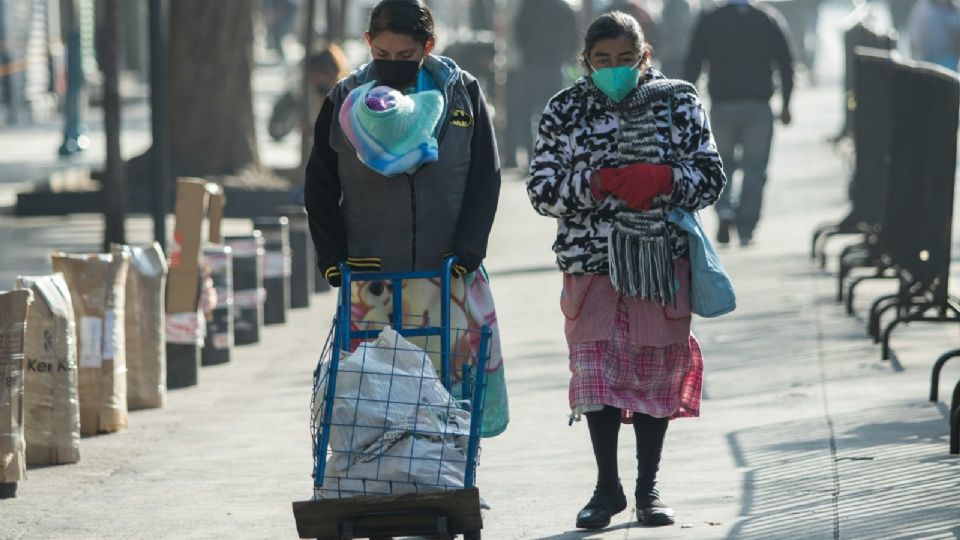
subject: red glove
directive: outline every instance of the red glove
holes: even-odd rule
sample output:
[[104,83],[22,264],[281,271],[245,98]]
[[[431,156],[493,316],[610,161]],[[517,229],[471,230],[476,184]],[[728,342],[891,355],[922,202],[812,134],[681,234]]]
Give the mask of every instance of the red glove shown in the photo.
[[610,193],[622,200],[632,209],[649,209],[655,197],[662,194],[671,194],[673,187],[673,173],[670,166],[641,163],[621,168],[601,168],[598,175],[593,175],[591,187],[594,191],[594,195]]

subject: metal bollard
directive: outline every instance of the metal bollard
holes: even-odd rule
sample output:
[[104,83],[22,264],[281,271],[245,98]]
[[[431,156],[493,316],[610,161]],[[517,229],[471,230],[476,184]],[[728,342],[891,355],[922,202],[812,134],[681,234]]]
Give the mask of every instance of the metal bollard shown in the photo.
[[255,230],[260,231],[265,242],[264,276],[264,287],[266,291],[266,301],[264,307],[264,325],[282,324],[286,322],[286,312],[290,306],[290,282],[291,266],[290,255],[289,222],[286,217],[261,217],[253,220]]
[[291,300],[289,305],[293,308],[305,308],[310,306],[310,296],[315,290],[316,259],[309,231],[306,213],[302,206],[284,206],[277,209],[278,215],[285,216],[289,221],[289,231],[291,254],[291,265],[290,288]]
[[263,273],[264,243],[263,239],[257,230],[253,234],[240,236],[226,236],[225,243],[232,248],[233,262],[234,318],[234,345],[252,344],[259,342],[264,320],[264,304]]
[[168,389],[177,389],[198,385],[199,371],[201,356],[201,347],[197,344],[172,343],[168,341],[166,345],[166,384]]
[[216,291],[217,302],[211,313],[207,315],[206,334],[204,345],[201,356],[201,364],[205,366],[226,363],[230,361],[231,349],[233,345],[234,306],[233,291],[233,263],[232,250],[229,246],[217,245],[209,245],[204,248],[203,255]]

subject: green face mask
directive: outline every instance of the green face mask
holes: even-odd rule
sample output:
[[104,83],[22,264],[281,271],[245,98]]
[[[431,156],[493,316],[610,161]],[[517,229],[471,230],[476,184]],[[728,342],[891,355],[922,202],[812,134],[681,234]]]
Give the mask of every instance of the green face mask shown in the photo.
[[596,86],[613,101],[617,103],[621,102],[632,90],[638,86],[640,76],[640,72],[638,68],[640,61],[636,64],[629,66],[606,67],[598,70],[594,69],[591,78]]

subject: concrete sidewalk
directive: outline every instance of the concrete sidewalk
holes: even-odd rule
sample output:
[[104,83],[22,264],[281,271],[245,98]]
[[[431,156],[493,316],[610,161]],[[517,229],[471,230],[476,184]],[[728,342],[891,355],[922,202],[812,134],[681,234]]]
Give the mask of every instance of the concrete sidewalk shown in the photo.
[[[832,299],[834,280],[807,260],[809,233],[818,222],[843,216],[847,170],[841,157],[822,142],[840,126],[838,90],[830,88],[797,90],[796,125],[778,132],[764,219],[754,248],[724,250],[721,255],[738,288],[739,308],[732,316],[694,322],[705,353],[706,373],[702,418],[676,420],[669,429],[661,475],[662,496],[678,511],[678,525],[659,529],[638,528],[629,511],[616,516],[610,529],[593,532],[574,531],[574,516],[592,492],[595,472],[585,422],[567,428],[567,356],[558,301],[561,277],[552,264],[553,222],[533,214],[519,179],[506,179],[488,261],[503,334],[513,423],[504,435],[484,442],[479,478],[482,495],[494,507],[485,514],[485,537],[493,539],[704,538],[955,538],[960,536],[960,462],[948,455],[945,405],[925,401],[930,364],[941,351],[960,346],[960,337],[952,326],[912,325],[895,333],[896,363],[880,362],[878,349],[867,341],[861,320],[846,317]],[[233,364],[203,370],[200,387],[172,392],[167,409],[131,413],[129,431],[83,440],[81,464],[31,470],[18,499],[0,502],[0,538],[295,538],[290,502],[308,498],[311,492],[308,411],[312,372],[332,314],[333,297],[326,294],[310,310],[295,312],[286,326],[269,328],[261,345],[236,349]],[[26,221],[0,216],[8,258],[41,237],[48,248],[99,228],[96,216]],[[628,491],[635,479],[632,434],[625,429],[621,442],[621,474]],[[960,377],[960,361],[944,370],[944,391]],[[4,281],[12,270],[0,268]],[[865,288],[860,302],[871,300]]]

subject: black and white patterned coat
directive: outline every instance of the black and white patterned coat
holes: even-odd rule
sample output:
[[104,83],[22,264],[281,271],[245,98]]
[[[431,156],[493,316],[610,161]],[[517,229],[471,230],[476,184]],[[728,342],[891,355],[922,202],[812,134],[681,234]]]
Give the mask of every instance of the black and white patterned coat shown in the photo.
[[[558,218],[558,233],[553,247],[561,271],[576,274],[607,274],[609,269],[607,243],[614,217],[627,206],[611,194],[596,200],[590,189],[590,176],[603,167],[621,167],[632,163],[626,154],[649,156],[644,162],[668,164],[673,170],[673,190],[669,197],[669,206],[694,211],[707,207],[717,200],[726,182],[721,160],[712,137],[707,116],[692,86],[677,81],[677,91],[650,100],[643,87],[654,81],[665,81],[663,75],[651,69],[641,79],[640,86],[621,103],[615,103],[600,92],[589,78],[583,78],[551,99],[543,114],[527,180],[527,190],[534,208],[542,215]],[[652,124],[656,131],[654,147],[632,148],[626,153],[626,118],[634,129],[648,132],[644,139],[650,139],[649,125],[637,125],[638,118]],[[686,233],[670,223],[668,227],[674,258],[685,257],[688,253]]]

